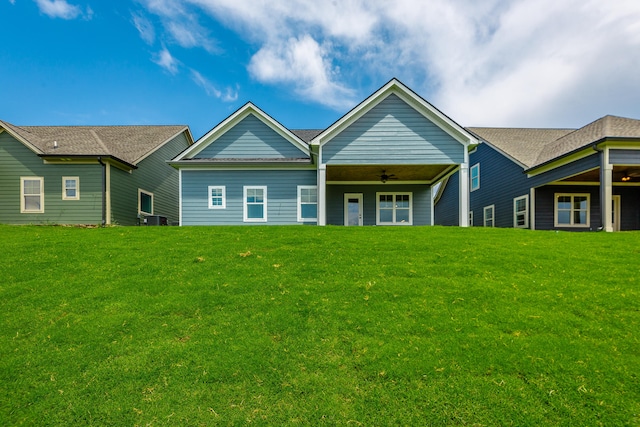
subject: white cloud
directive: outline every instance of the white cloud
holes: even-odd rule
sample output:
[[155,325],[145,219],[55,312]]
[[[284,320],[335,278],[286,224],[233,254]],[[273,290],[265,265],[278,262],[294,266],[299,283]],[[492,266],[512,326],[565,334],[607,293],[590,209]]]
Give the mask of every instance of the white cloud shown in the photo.
[[44,14],[52,18],[60,18],[69,20],[84,16],[87,19],[91,19],[93,15],[92,9],[88,7],[85,15],[79,6],[70,4],[65,0],[35,0],[40,11]]
[[336,71],[332,66],[327,54],[329,49],[322,47],[310,35],[304,35],[299,38],[291,38],[284,44],[263,47],[253,56],[249,65],[249,70],[254,77],[261,81],[269,83],[283,83],[292,85],[299,94],[307,98],[318,101],[325,105],[340,108],[346,108],[354,102],[354,92],[332,80],[332,76]]
[[540,126],[577,126],[605,114],[632,110],[640,118],[640,72],[640,2],[633,0],[606,2],[595,0],[395,0],[348,0],[340,2],[311,2],[304,0],[272,0],[265,2],[250,0],[145,0],[148,9],[162,18],[169,34],[183,47],[205,46],[209,38],[208,31],[200,26],[195,14],[201,9],[256,47],[247,69],[260,82],[287,86],[309,100],[342,110],[357,97],[365,96],[393,76],[398,77],[463,125]]
[[160,17],[167,36],[167,42],[177,43],[181,47],[189,48],[200,47],[211,53],[217,53],[219,48],[215,40],[210,37],[208,30],[200,25],[197,14],[192,12],[186,8],[183,1],[173,0],[140,0],[149,12]]
[[139,33],[141,38],[148,44],[153,44],[156,38],[155,33],[155,29],[152,23],[146,17],[141,14],[133,13],[132,16],[133,23]]
[[161,51],[155,56],[154,61],[157,64],[173,75],[177,74],[178,70],[179,62],[171,54],[166,47],[163,47]]
[[212,96],[220,99],[226,102],[232,102],[236,100],[238,96],[237,91],[230,87],[227,87],[223,92],[219,89],[210,81],[206,78],[199,72],[197,70],[191,69],[191,78],[196,84],[204,89],[208,96]]

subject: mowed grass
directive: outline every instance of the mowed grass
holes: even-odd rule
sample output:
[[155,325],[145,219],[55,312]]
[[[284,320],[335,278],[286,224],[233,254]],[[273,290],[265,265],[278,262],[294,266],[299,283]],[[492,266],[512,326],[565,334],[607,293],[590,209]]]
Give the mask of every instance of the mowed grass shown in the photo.
[[0,425],[297,425],[606,425],[640,425],[640,233],[563,233],[505,229],[418,227],[199,227],[142,227],[96,229],[0,226]]

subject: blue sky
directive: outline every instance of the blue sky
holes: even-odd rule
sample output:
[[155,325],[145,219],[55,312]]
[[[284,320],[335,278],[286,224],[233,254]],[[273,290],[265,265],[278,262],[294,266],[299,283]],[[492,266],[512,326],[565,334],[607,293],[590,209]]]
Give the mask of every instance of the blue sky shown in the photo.
[[0,0],[0,91],[0,119],[19,125],[189,124],[196,139],[249,100],[290,129],[326,127],[395,76],[463,126],[580,127],[608,113],[640,119],[640,2],[636,0],[513,0],[350,0],[330,2],[294,0]]

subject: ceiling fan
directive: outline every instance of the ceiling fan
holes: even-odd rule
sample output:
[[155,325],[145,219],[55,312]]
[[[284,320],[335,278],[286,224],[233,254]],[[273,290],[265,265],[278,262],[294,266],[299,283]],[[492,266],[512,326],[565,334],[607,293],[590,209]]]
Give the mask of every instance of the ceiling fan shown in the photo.
[[394,180],[398,178],[394,176],[396,175],[394,174],[386,174],[386,170],[383,170],[381,176],[380,174],[380,179],[382,183],[386,183],[389,180]]

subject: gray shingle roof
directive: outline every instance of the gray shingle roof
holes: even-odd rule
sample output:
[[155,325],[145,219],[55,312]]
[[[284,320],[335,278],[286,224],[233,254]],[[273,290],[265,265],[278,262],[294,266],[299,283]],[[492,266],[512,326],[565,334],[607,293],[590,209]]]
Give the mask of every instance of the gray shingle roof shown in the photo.
[[606,138],[640,138],[640,120],[607,115],[579,129],[534,129],[512,128],[467,128],[472,132],[527,168],[536,167],[572,152],[589,146]]
[[546,145],[574,131],[574,129],[548,129],[526,128],[486,128],[472,127],[467,129],[472,132],[508,156],[522,164],[528,168],[534,165],[540,154]]
[[541,151],[535,162],[534,166],[540,165],[563,155],[588,146],[605,138],[636,138],[640,139],[640,120],[607,115],[591,123],[548,144],[543,151]]
[[313,129],[309,130],[305,129],[300,129],[298,130],[291,130],[291,132],[303,141],[308,144],[309,144],[312,139],[319,134],[325,130],[321,129]]
[[[144,126],[16,126],[6,122],[0,121],[1,126],[14,133],[40,151],[42,155],[83,156],[112,156],[130,164],[135,165],[149,154],[157,149],[174,136],[188,129],[185,125]],[[55,142],[58,148],[53,148]]]

